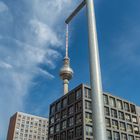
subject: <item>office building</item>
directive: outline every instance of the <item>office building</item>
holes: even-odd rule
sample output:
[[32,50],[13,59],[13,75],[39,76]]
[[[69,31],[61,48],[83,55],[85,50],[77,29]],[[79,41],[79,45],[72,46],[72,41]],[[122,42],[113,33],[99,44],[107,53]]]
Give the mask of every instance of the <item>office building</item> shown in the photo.
[[[87,86],[83,84],[82,84],[77,87],[69,92],[65,95],[58,99],[50,105],[49,124],[49,135],[48,133],[49,140],[93,140],[93,132],[92,123],[93,119],[92,121],[91,91],[90,87]],[[139,130],[140,128],[140,124],[139,120],[140,112],[138,112],[138,108],[135,104],[128,101],[112,95],[107,93],[103,93],[104,105],[104,109],[106,125],[106,129],[108,140],[140,140],[140,134]]]
[[41,117],[28,114],[19,112],[15,113],[10,119],[9,127],[8,131],[7,140],[48,140],[48,119],[46,118]]

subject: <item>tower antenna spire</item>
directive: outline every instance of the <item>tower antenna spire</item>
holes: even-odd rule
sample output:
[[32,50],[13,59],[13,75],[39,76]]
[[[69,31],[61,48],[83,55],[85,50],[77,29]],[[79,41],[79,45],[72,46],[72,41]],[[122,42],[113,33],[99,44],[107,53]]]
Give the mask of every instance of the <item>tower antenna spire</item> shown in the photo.
[[70,25],[66,24],[66,56],[68,59],[68,52],[69,42],[68,37],[69,39],[69,26]]
[[69,37],[69,26],[70,25],[66,24],[66,53],[63,61],[64,61],[63,67],[60,69],[60,76],[63,81],[64,90],[64,94],[67,94],[68,92],[68,88],[69,80],[71,80],[73,76],[73,71],[71,67],[70,66],[70,60],[68,56],[68,49],[69,39],[68,41]]

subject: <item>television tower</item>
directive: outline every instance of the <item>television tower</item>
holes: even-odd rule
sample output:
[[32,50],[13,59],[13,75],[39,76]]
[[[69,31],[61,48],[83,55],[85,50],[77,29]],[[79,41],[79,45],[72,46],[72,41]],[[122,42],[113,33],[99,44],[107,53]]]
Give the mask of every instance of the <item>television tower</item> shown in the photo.
[[69,28],[68,30],[68,24],[66,24],[66,52],[63,62],[64,60],[63,66],[60,70],[60,76],[63,81],[64,90],[64,94],[67,94],[68,92],[68,88],[69,80],[71,80],[73,76],[73,71],[71,67],[70,66],[70,60],[68,56],[68,32]]

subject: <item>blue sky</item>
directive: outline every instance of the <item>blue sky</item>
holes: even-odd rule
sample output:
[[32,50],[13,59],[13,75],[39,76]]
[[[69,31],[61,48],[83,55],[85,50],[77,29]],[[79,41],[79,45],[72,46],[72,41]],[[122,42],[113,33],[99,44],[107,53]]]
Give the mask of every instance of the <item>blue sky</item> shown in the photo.
[[[17,111],[21,111],[46,117],[49,111],[49,104],[59,97],[63,95],[63,91],[62,82],[59,77],[59,72],[64,54],[65,44],[65,29],[64,20],[70,12],[77,4],[80,0],[73,1],[71,0],[26,0],[0,0],[0,97],[0,140],[6,139],[7,128],[8,126],[9,117]],[[140,56],[140,7],[139,9],[140,1],[138,0],[133,1],[131,0],[119,0],[115,1],[95,0],[96,17],[101,64],[103,87],[104,91],[106,91],[129,100],[139,105],[140,95],[140,89],[139,85],[140,81],[140,60],[139,62]],[[86,15],[86,9],[83,9],[74,19],[70,25],[70,39],[69,37],[70,44],[69,53],[71,60],[71,66],[74,71],[74,76],[70,83],[70,90],[81,83],[89,84],[88,44],[88,39]]]

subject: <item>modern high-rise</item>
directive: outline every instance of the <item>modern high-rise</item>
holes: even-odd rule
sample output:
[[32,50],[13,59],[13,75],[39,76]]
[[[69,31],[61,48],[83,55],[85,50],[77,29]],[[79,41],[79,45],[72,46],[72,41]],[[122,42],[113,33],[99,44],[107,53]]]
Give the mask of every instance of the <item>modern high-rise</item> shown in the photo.
[[[90,87],[83,84],[82,84],[72,90],[65,95],[55,101],[50,105],[49,124],[49,129],[48,136],[49,140],[93,140],[93,134],[92,121],[95,122],[92,119],[91,91]],[[140,140],[140,108],[133,103],[130,102],[121,98],[114,96],[108,93],[104,93],[103,95],[104,103],[104,109],[106,125],[107,136],[108,140]]]
[[8,131],[7,140],[48,140],[48,119],[46,118],[41,117],[28,114],[19,112],[15,113],[10,119],[9,127]]

